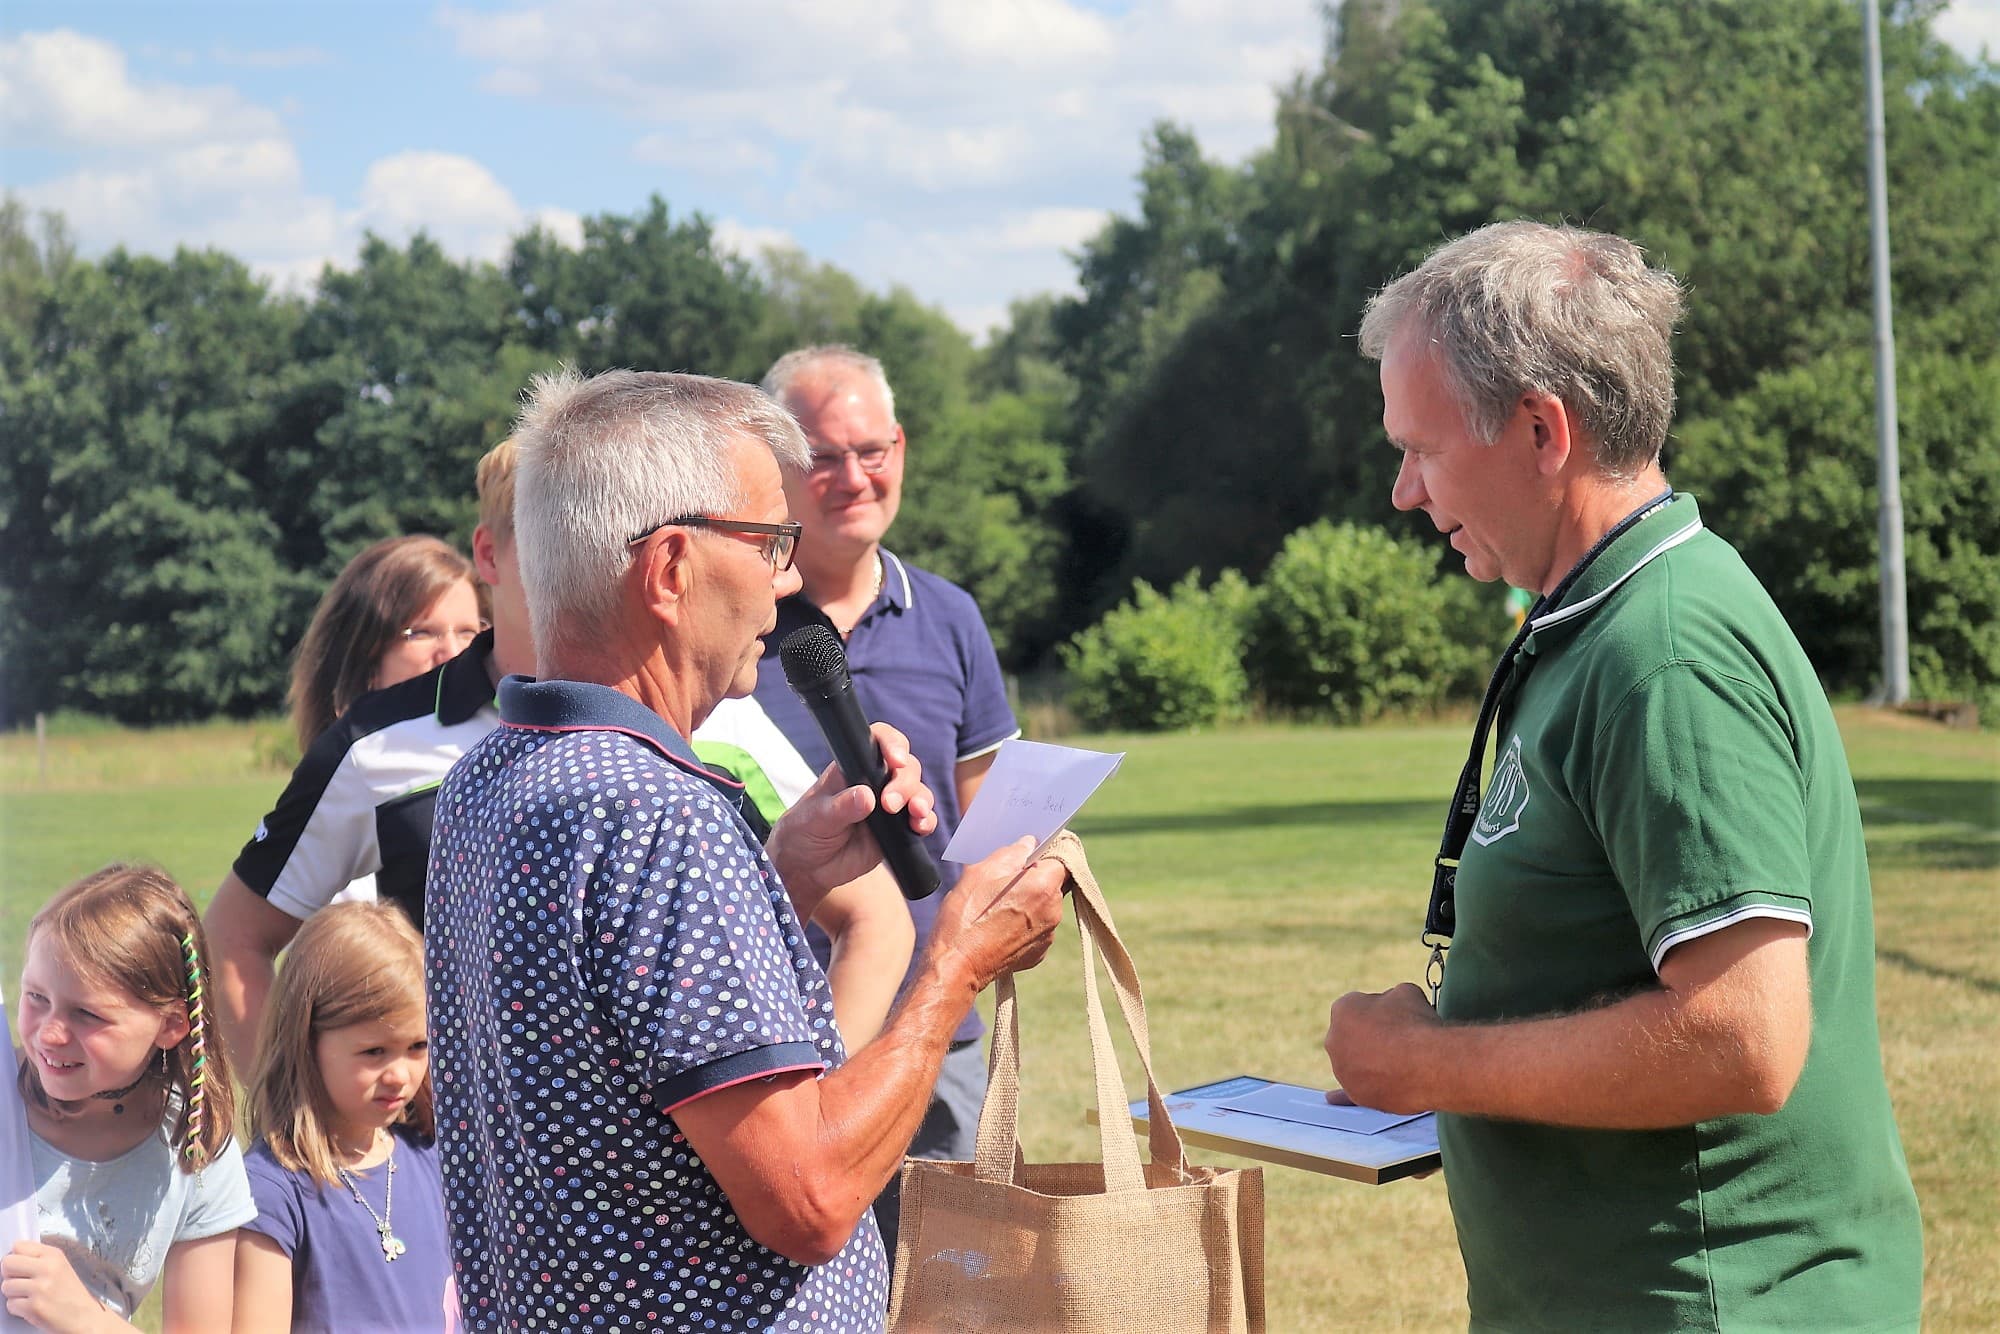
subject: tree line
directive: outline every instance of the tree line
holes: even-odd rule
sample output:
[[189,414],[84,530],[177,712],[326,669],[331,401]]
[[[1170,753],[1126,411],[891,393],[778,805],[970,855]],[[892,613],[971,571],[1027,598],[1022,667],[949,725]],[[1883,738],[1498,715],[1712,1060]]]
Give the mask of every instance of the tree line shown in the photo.
[[[1691,286],[1668,471],[1770,586],[1832,688],[1864,691],[1877,675],[1873,440],[1860,13],[1853,1],[1349,0],[1327,13],[1325,58],[1282,88],[1269,145],[1238,166],[1212,161],[1187,129],[1162,123],[1141,144],[1137,210],[1113,219],[1076,254],[1078,293],[1021,300],[982,347],[910,290],[870,291],[840,269],[786,249],[750,261],[719,249],[707,220],[661,201],[587,220],[579,246],[531,229],[498,265],[453,260],[422,234],[402,245],[374,237],[307,295],[274,294],[237,259],[213,251],[78,258],[59,219],[0,204],[0,722],[59,707],[148,722],[271,709],[313,601],[349,554],[391,532],[430,531],[463,542],[471,524],[473,461],[503,434],[529,375],[551,365],[688,369],[752,380],[783,350],[807,341],[849,341],[884,360],[912,446],[904,510],[890,543],[976,592],[1010,668],[1041,665],[1145,582],[1195,587],[1227,568],[1259,581],[1293,532],[1328,519],[1420,539],[1421,526],[1393,512],[1374,372],[1352,340],[1366,296],[1445,238],[1506,216],[1567,220],[1632,236]],[[1918,694],[2000,698],[2000,68],[1962,59],[1930,33],[1937,2],[1885,4],[1888,135],[1913,683]]]

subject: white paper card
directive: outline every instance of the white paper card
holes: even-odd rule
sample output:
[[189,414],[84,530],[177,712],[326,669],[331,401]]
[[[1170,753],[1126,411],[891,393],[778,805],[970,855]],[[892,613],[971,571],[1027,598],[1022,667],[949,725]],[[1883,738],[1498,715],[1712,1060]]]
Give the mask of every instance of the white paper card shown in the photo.
[[974,863],[1027,834],[1035,838],[1038,850],[1065,825],[1090,796],[1118,767],[1124,755],[1015,739],[1002,743],[973,803],[966,812],[942,856],[959,863]]
[[1413,1120],[1426,1113],[1398,1114],[1365,1107],[1327,1103],[1323,1091],[1278,1083],[1274,1083],[1219,1104],[1231,1111],[1313,1125],[1359,1134],[1373,1134]]

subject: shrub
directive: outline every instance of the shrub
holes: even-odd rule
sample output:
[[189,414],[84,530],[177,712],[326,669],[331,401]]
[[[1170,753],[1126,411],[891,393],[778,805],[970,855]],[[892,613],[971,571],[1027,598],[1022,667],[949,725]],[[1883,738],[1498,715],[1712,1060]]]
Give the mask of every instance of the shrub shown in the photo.
[[1131,598],[1061,647],[1061,657],[1071,677],[1070,705],[1085,726],[1147,730],[1185,728],[1214,723],[1241,711],[1246,685],[1242,662],[1244,606],[1253,597],[1248,585],[1231,571],[1219,581],[1216,595],[1203,590],[1194,571],[1164,595],[1140,580]]
[[1481,599],[1463,580],[1441,581],[1431,552],[1377,529],[1323,521],[1291,533],[1260,587],[1247,661],[1252,682],[1272,707],[1343,722],[1367,721],[1392,711],[1433,707],[1449,697],[1472,689],[1495,653],[1492,619],[1499,615],[1497,598]]

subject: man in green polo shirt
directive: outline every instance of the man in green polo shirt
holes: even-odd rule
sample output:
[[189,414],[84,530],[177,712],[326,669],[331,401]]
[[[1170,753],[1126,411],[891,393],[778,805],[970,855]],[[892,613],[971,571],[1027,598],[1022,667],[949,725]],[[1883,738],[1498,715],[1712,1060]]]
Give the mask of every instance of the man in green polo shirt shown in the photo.
[[1385,431],[1402,454],[1393,502],[1426,512],[1477,580],[1503,580],[1541,593],[1497,700],[1493,769],[1457,868],[1454,936],[1435,1009],[1417,986],[1334,1002],[1325,1043],[1336,1079],[1356,1101],[1394,1111],[1435,1109],[1474,1329],[1915,1329],[1920,1316],[1922,1245],[1917,1205],[1886,1091],[1876,1022],[1869,878],[1854,787],[1826,696],[1783,618],[1732,548],[1704,528],[1694,498],[1672,493],[1658,461],[1673,406],[1670,336],[1681,311],[1680,285],[1626,240],[1578,229],[1504,222],[1449,243],[1373,298],[1361,328],[1363,352],[1381,362]]

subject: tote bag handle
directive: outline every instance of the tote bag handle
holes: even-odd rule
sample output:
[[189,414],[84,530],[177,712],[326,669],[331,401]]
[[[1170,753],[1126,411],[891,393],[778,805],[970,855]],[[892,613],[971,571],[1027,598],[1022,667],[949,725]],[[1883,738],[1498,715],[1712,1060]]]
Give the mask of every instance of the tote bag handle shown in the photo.
[[[1044,854],[1061,860],[1069,874],[1082,954],[1086,1016],[1089,1021],[1103,1168],[1107,1192],[1140,1191],[1147,1188],[1134,1137],[1125,1130],[1130,1118],[1122,1079],[1099,992],[1095,962],[1101,952],[1126,1026],[1145,1071],[1150,1109],[1148,1133],[1152,1162],[1171,1166],[1179,1180],[1188,1178],[1184,1146],[1168,1114],[1152,1065],[1149,1031],[1141,987],[1134,966],[1075,836],[1066,830],[1051,841]],[[989,1069],[989,1086],[978,1129],[973,1175],[982,1180],[1014,1183],[1021,1156],[1018,1139],[1019,1067],[1018,999],[1011,973],[996,981],[996,1010]]]

